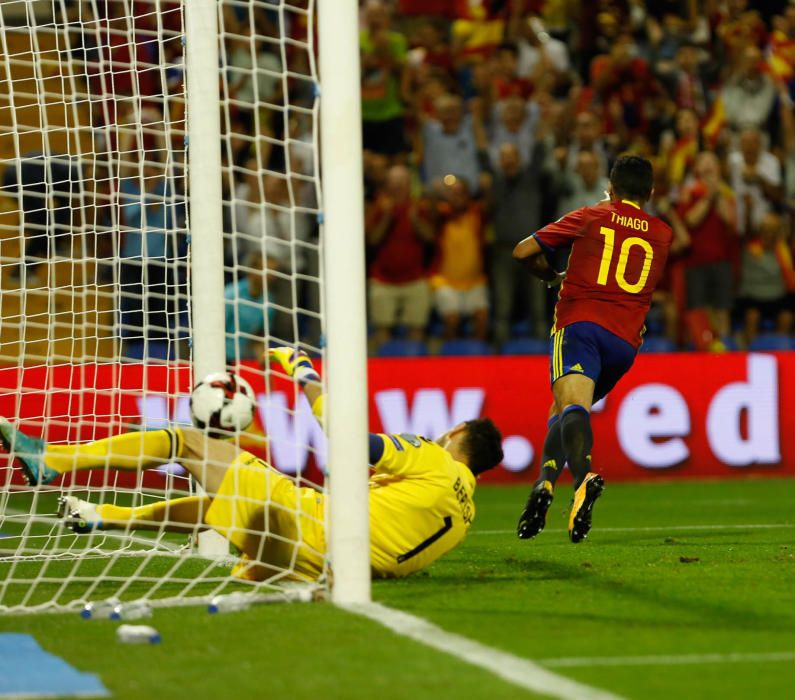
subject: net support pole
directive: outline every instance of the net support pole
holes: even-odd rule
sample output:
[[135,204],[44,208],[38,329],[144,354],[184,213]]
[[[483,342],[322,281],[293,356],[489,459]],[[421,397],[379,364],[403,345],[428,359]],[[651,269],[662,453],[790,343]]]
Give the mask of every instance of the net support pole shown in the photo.
[[368,505],[368,427],[363,190],[358,17],[357,0],[321,0],[317,5],[321,91],[320,95],[323,216],[324,226],[323,238],[325,287],[327,412],[326,420],[329,443],[329,541],[333,578],[332,599],[338,606],[370,602],[370,571]]
[[[194,378],[198,380],[213,372],[220,372],[225,370],[225,311],[223,265],[223,220],[220,105],[218,82],[219,60],[218,0],[191,0],[185,3],[185,47],[187,90],[190,244],[192,319],[192,349]],[[199,534],[199,553],[208,556],[227,555],[229,550],[227,540],[215,532],[209,531]]]

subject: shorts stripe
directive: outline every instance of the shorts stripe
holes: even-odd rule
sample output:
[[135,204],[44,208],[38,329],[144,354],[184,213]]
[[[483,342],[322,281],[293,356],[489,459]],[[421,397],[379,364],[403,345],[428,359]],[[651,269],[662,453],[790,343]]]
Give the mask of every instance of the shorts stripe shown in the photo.
[[562,376],[563,371],[562,342],[563,340],[564,328],[556,332],[554,340],[553,367],[553,379],[556,380]]

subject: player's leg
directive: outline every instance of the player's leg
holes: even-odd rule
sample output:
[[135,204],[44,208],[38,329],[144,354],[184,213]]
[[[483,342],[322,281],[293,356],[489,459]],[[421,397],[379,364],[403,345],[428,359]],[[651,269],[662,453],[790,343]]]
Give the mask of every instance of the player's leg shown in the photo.
[[602,373],[602,356],[600,339],[604,329],[594,323],[582,322],[573,324],[557,332],[553,338],[553,354],[552,371],[553,393],[558,411],[563,451],[573,477],[575,492],[569,519],[569,534],[572,542],[578,542],[586,536],[591,527],[591,511],[603,488],[602,477],[591,471],[591,453],[593,442],[590,415],[596,384]]
[[5,419],[0,419],[0,440],[5,448],[17,461],[29,482],[34,485],[50,483],[63,474],[75,471],[109,468],[123,470],[136,470],[152,468],[179,459],[182,452],[184,434],[191,430],[178,428],[125,433],[92,442],[67,445],[52,445],[39,438],[32,437],[19,430]]
[[30,437],[2,418],[0,422],[0,438],[6,450],[14,456],[31,484],[50,483],[64,473],[109,468],[114,470],[133,471],[151,469],[172,461],[178,461],[211,492],[204,482],[219,484],[226,466],[234,460],[240,450],[234,444],[208,437],[202,432],[193,428],[175,428],[125,433],[96,441],[67,445],[52,445],[39,438]]
[[[576,488],[569,518],[569,535],[572,542],[578,542],[586,537],[591,528],[593,507],[604,488],[604,480],[599,474],[591,470],[590,454],[593,441],[589,414],[592,402],[597,401],[606,396],[629,370],[634,362],[637,352],[631,344],[598,326],[587,324],[586,328],[577,330],[582,335],[586,335],[596,348],[600,364],[599,372],[594,374],[590,359],[585,363],[586,370],[590,376],[582,378],[594,381],[587,394],[579,394],[576,380],[568,380],[562,383],[556,394],[559,407],[568,403],[568,408],[564,408],[563,440],[565,450],[572,449],[572,441],[574,452],[586,453],[587,470]],[[575,432],[573,436],[566,432],[574,421],[579,421],[581,426],[574,425]],[[585,443],[581,446],[577,444],[579,440]],[[578,403],[585,399],[588,403]]]
[[191,496],[157,502],[135,507],[125,507],[112,504],[95,504],[73,496],[66,496],[59,499],[59,517],[63,518],[65,525],[77,533],[84,533],[96,530],[116,530],[121,529],[144,530],[163,530],[171,532],[193,532],[204,527],[204,515],[212,500],[207,496]]
[[544,529],[547,514],[553,498],[555,484],[565,464],[562,441],[561,425],[554,401],[550,409],[547,435],[544,443],[541,461],[541,468],[539,477],[534,484],[519,520],[517,528],[517,536],[522,539],[529,539],[535,536]]
[[193,429],[183,430],[183,447],[179,461],[191,475],[204,489],[208,494],[213,495],[218,492],[228,468],[241,454],[241,449],[231,442],[211,438],[201,431]]

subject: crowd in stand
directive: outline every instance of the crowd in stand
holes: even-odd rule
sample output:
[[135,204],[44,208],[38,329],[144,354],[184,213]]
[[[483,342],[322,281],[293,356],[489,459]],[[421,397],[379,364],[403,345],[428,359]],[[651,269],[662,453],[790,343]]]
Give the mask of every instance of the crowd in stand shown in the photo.
[[479,2],[450,0],[374,0],[362,3],[360,39],[370,314],[375,352],[393,337],[430,341],[468,336],[490,342],[496,350],[517,334],[541,340],[548,334],[554,295],[511,260],[511,249],[519,240],[568,211],[602,200],[611,163],[621,153],[634,152],[653,160],[657,184],[648,211],[666,220],[676,232],[673,255],[649,320],[649,347],[715,349],[757,346],[772,332],[780,347],[792,346],[795,276],[792,260],[795,201],[795,3],[737,0],[483,0]]
[[[675,232],[673,255],[648,321],[648,348],[716,350],[751,347],[774,335],[773,345],[794,347],[795,275],[792,259],[795,224],[795,3],[791,0],[543,0],[360,0],[360,37],[369,323],[373,353],[389,353],[394,340],[433,352],[444,342],[468,337],[497,352],[517,337],[534,341],[540,351],[549,332],[556,293],[530,276],[510,257],[514,244],[552,219],[603,198],[611,164],[620,153],[635,152],[653,160],[657,185],[648,211],[667,220]],[[311,113],[315,97],[308,29],[300,0],[292,0],[290,12],[265,4],[224,4],[221,78],[228,359],[255,355],[263,332],[290,343],[299,339],[320,346],[316,172]],[[154,337],[156,327],[168,334],[184,310],[166,304],[186,284],[186,249],[182,32],[178,2],[144,0],[106,2],[63,2],[64,47],[88,97],[94,152],[93,162],[80,164],[95,196],[92,213],[98,259],[121,258],[121,334]],[[12,181],[24,168],[6,169],[6,190],[32,187]]]

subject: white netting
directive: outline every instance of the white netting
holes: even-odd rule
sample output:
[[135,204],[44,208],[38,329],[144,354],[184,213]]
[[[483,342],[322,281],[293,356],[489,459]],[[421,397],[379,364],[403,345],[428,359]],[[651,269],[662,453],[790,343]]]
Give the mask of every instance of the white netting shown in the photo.
[[[255,425],[236,442],[290,474],[294,484],[323,483],[323,436],[298,388],[259,364],[266,346],[286,343],[320,355],[321,333],[318,221],[317,97],[311,0],[225,0],[219,3],[219,100],[204,106],[191,102],[185,88],[185,0],[3,0],[0,9],[0,415],[51,444],[83,443],[126,432],[191,422],[187,398],[191,385],[191,319],[203,311],[191,306],[187,123],[208,110],[221,109],[223,239],[225,291],[227,363],[254,386],[259,402]],[[193,545],[197,528],[184,528],[188,534],[168,532],[179,510],[171,510],[140,531],[140,519],[117,529],[74,535],[55,514],[59,495],[130,509],[195,494],[194,481],[168,457],[158,469],[113,469],[127,454],[111,452],[92,469],[79,469],[35,488],[26,485],[17,460],[0,470],[0,610],[60,609],[114,596],[172,601],[212,595],[230,585],[229,564],[201,557]],[[286,565],[269,569],[265,582],[275,584],[294,578],[297,553]],[[285,527],[267,519],[261,525],[284,544],[290,544]],[[143,454],[147,467],[163,455]],[[74,467],[91,462],[72,457]]]

